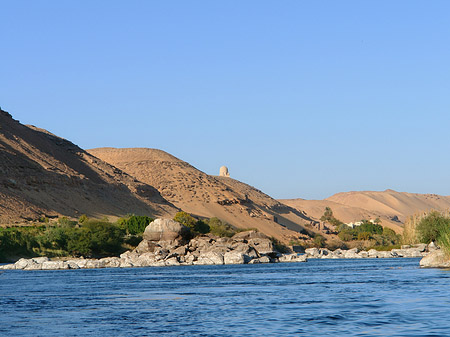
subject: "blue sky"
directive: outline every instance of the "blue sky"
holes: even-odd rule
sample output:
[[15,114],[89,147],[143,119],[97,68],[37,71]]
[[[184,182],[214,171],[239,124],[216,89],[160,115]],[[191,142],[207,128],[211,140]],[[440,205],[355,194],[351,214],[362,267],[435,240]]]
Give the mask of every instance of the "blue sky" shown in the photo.
[[208,174],[218,174],[220,165],[227,165],[233,177],[256,187],[277,198],[322,199],[340,191],[393,189],[401,191],[450,195],[449,165],[450,121],[450,1],[105,1],[4,1],[0,2],[1,21],[0,106],[23,123],[42,127],[85,148],[104,147],[146,147],[162,149],[190,163]]

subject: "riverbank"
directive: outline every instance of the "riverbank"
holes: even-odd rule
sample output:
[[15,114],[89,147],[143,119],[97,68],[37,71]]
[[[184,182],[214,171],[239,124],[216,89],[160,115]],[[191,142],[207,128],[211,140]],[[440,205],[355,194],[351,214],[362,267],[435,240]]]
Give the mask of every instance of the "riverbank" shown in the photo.
[[400,249],[394,249],[387,251],[379,251],[372,249],[366,251],[355,248],[347,250],[339,249],[332,251],[325,248],[309,248],[304,251],[308,258],[335,259],[340,259],[371,258],[412,258],[423,257],[436,249],[436,245],[432,244],[428,245],[424,244],[418,244],[411,246],[404,246]]
[[[266,254],[260,254],[254,250],[255,255],[251,256],[248,245],[247,247],[245,242],[239,251],[230,251],[223,254],[217,251],[217,246],[211,245],[208,249],[209,251],[199,255],[196,259],[186,257],[186,253],[178,255],[174,252],[158,252],[158,254],[147,252],[140,254],[135,251],[131,252],[127,252],[118,257],[109,257],[98,259],[88,259],[80,258],[64,260],[52,260],[46,257],[42,257],[27,259],[20,259],[16,263],[0,266],[0,269],[7,270],[56,270],[79,269],[112,268],[153,267],[199,265],[219,265],[242,264],[276,263],[291,262],[306,262],[310,259],[341,259],[384,258],[414,258],[427,256],[429,253],[427,245],[418,245],[414,247],[399,249],[394,249],[390,251],[377,251],[373,249],[366,251],[360,251],[356,248],[348,250],[339,249],[332,251],[325,248],[321,249],[313,248],[306,249],[305,254],[286,254],[276,253],[272,251],[270,255],[277,254],[272,257]],[[244,250],[248,254],[243,254]]]
[[205,265],[257,264],[266,263],[293,262],[305,262],[309,259],[342,259],[420,257],[426,256],[429,252],[437,248],[433,245],[422,244],[411,246],[404,246],[400,249],[393,249],[389,251],[378,251],[374,249],[367,251],[361,251],[357,248],[346,250],[339,249],[332,251],[325,248],[307,248],[304,254],[295,253],[291,254],[282,253],[275,248],[273,240],[261,233],[253,230],[239,233],[230,238],[207,235],[192,237],[191,231],[186,227],[175,221],[167,219],[156,219],[147,226],[143,235],[143,239],[134,250],[125,252],[118,257],[107,257],[98,259],[70,258],[66,260],[52,260],[47,257],[41,257],[26,259],[22,258],[15,263],[0,266],[4,270],[50,270],[73,269],[116,268]]

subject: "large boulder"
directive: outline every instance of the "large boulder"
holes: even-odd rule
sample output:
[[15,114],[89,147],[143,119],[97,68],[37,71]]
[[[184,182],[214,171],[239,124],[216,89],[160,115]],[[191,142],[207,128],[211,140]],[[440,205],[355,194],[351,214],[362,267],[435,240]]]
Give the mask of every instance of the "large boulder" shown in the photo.
[[420,260],[420,267],[427,268],[450,268],[450,257],[446,252],[441,249],[438,249],[431,252]]
[[185,240],[190,238],[190,232],[189,228],[173,220],[169,219],[163,219],[159,218],[150,223],[146,228],[143,235],[144,240],[157,242],[158,241],[166,241]]
[[275,253],[272,241],[268,238],[254,238],[248,240],[248,244],[256,250],[260,255],[267,254],[267,255]]
[[142,254],[150,252],[154,252],[158,245],[153,241],[145,240],[144,238],[134,250],[137,254]]
[[242,252],[232,251],[224,254],[224,264],[244,264],[246,261],[245,256]]
[[271,263],[272,261],[270,257],[268,256],[261,256],[263,257],[253,259],[249,261],[249,264],[254,264],[267,263]]
[[193,262],[193,264],[200,265],[220,265],[224,264],[224,256],[218,252],[210,251],[200,256],[197,261]]
[[69,268],[68,264],[62,261],[47,261],[42,263],[42,270],[54,270],[65,269],[69,269]]
[[313,257],[315,258],[319,256],[319,252],[320,253],[318,248],[312,247],[314,248],[307,248],[305,251],[305,252],[308,256]]
[[413,245],[413,248],[415,248],[419,250],[421,252],[425,252],[427,249],[427,245],[425,244],[417,244]]
[[254,248],[260,256],[263,255],[273,255],[275,252],[272,240],[266,235],[262,233],[258,232],[254,230],[249,230],[251,231],[246,231],[235,234],[232,238],[233,241],[238,242],[245,243]]
[[346,251],[345,250],[344,257],[347,258],[352,258],[350,259],[357,258],[361,258],[361,257],[359,254],[358,256],[359,250],[358,248],[353,248]]

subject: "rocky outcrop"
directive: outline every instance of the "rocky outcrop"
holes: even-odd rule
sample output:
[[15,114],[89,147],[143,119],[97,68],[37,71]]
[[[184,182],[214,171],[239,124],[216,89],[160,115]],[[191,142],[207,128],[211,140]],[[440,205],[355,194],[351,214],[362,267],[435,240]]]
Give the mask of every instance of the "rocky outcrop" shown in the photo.
[[169,219],[155,219],[151,224],[147,226],[143,234],[143,239],[147,241],[156,242],[165,241],[170,243],[177,240],[188,240],[190,235],[190,229],[176,221]]
[[423,258],[420,262],[420,267],[425,268],[450,268],[450,256],[444,250],[440,249],[435,249]]
[[110,268],[116,268],[158,266],[201,265],[246,264],[281,262],[306,262],[306,256],[300,256],[299,254],[283,255],[277,252],[274,248],[271,239],[261,233],[254,231],[241,232],[230,238],[219,238],[211,235],[199,236],[189,240],[191,234],[188,228],[172,220],[164,219],[157,219],[146,228],[141,243],[132,251],[128,251],[118,257],[111,257],[99,259],[73,259],[65,261],[51,261],[47,258],[20,259],[15,264],[0,266],[1,269],[43,270],[50,269]]
[[305,255],[295,254],[295,253],[293,254],[283,254],[283,255],[279,257],[279,262],[307,262],[307,256]]
[[342,258],[346,259],[367,258],[414,258],[427,256],[426,255],[434,249],[424,244],[417,244],[419,245],[407,246],[403,246],[402,249],[393,249],[389,251],[378,251],[374,249],[370,249],[369,251],[361,251],[357,248],[346,250],[339,249],[332,251],[325,248],[309,248],[305,250],[305,255],[309,258],[335,259]]
[[420,262],[422,267],[450,267],[450,262],[442,252],[433,245],[424,245],[402,246],[402,249],[394,249],[390,251],[379,251],[372,249],[368,251],[361,251],[357,248],[346,250],[339,249],[332,251],[325,248],[309,248],[305,250],[305,254],[282,254],[276,251],[270,238],[258,231],[248,231],[239,233],[230,238],[220,238],[210,235],[198,236],[189,240],[191,234],[188,228],[172,220],[164,219],[157,219],[148,226],[144,233],[142,242],[132,251],[128,251],[117,257],[110,257],[99,259],[72,259],[65,261],[52,261],[45,257],[18,260],[15,264],[0,266],[0,269],[45,270],[93,268],[116,268],[162,266],[195,265],[250,264],[278,262],[306,262],[308,258],[334,259],[385,258],[412,257],[422,257],[432,252]]

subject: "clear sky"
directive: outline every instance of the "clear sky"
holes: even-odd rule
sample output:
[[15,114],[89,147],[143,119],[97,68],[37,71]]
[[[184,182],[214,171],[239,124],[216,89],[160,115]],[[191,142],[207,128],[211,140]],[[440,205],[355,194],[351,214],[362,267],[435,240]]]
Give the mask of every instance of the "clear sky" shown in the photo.
[[371,1],[274,1],[184,1],[39,1],[1,0],[0,5],[0,106],[23,123],[42,127],[85,148],[104,147],[146,147],[162,149],[190,163],[208,174],[218,174],[220,165],[228,165],[232,177],[252,185],[277,198],[321,199],[341,191],[394,189],[400,191],[450,195],[450,1],[375,0]]

